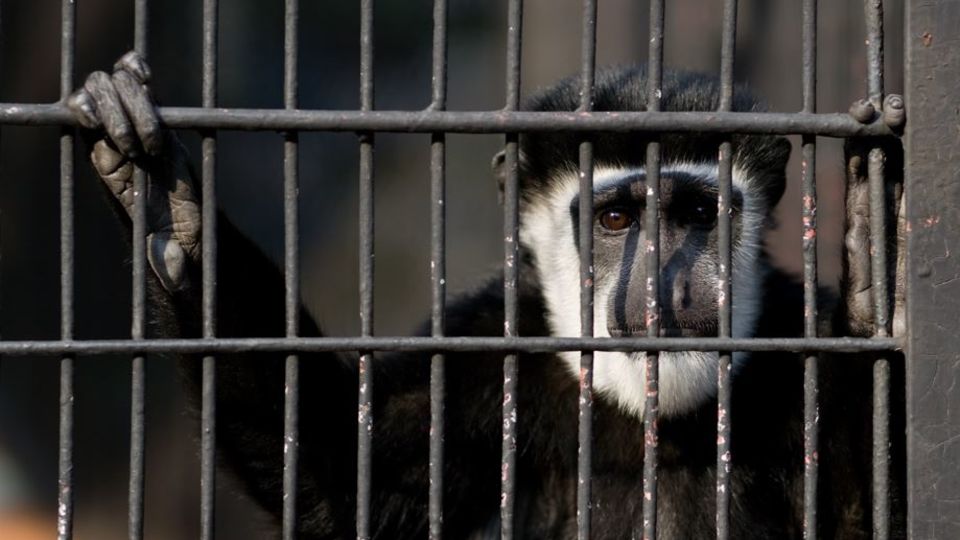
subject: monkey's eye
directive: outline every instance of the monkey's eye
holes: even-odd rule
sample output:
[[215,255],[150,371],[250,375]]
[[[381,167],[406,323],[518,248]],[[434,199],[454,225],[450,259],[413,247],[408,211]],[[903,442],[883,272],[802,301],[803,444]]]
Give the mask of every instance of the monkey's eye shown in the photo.
[[698,228],[703,229],[711,229],[716,226],[717,218],[717,200],[712,197],[691,197],[672,207],[671,212],[678,225]]
[[607,231],[617,232],[625,230],[632,226],[634,222],[634,218],[627,210],[620,208],[609,208],[600,212],[598,219],[600,226]]
[[717,208],[716,204],[711,205],[698,203],[692,207],[689,217],[689,222],[693,225],[709,228],[714,226],[717,220]]

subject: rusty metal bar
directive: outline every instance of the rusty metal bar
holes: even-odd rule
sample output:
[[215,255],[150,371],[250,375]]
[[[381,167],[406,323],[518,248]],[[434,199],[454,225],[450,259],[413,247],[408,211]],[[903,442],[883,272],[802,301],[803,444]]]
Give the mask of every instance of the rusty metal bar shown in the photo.
[[[801,165],[802,171],[802,234],[804,301],[804,337],[817,338],[818,303],[817,296],[818,281],[817,270],[817,240],[816,147],[815,136],[803,136]],[[813,540],[817,537],[818,523],[817,505],[819,460],[819,418],[818,355],[807,355],[804,364],[804,511],[803,528],[805,540]],[[816,80],[817,0],[804,0],[802,8],[803,26],[802,80],[803,94],[803,112],[809,114],[816,113]]]
[[[579,145],[580,184],[579,189],[579,247],[580,269],[580,308],[581,336],[588,337],[594,336],[594,285],[593,252],[594,217],[593,206],[593,177],[594,173],[593,144],[587,137]],[[593,425],[593,384],[594,352],[581,350],[578,409],[577,520],[579,540],[590,539]],[[581,39],[580,102],[578,111],[585,112],[592,110],[593,104],[596,52],[597,6],[596,0],[584,0],[582,7],[582,34]]]
[[[896,133],[880,120],[868,123],[859,123],[846,113],[830,113],[803,115],[793,113],[649,111],[576,113],[572,112],[540,112],[509,110],[487,111],[404,111],[241,109],[211,109],[184,107],[162,107],[157,110],[161,121],[170,128],[260,131],[319,131],[342,132],[455,133],[584,132],[629,132],[812,135],[836,138],[890,136]],[[78,125],[76,120],[65,106],[58,104],[0,103],[0,125]]]
[[960,538],[960,523],[957,518],[957,503],[960,499],[960,424],[957,414],[960,409],[960,395],[955,384],[960,374],[960,319],[957,315],[960,293],[955,276],[960,275],[960,213],[956,204],[960,197],[960,170],[957,166],[956,129],[957,88],[960,81],[960,50],[954,38],[960,25],[960,13],[956,2],[909,0],[905,3],[905,100],[909,118],[905,126],[905,170],[904,195],[906,219],[905,294],[906,333],[907,525],[907,538]]
[[[592,337],[594,333],[593,209],[593,143],[585,138],[579,145],[580,184],[579,189],[579,247],[580,269],[580,306],[581,336]],[[591,523],[592,445],[593,441],[593,383],[594,355],[592,351],[581,351],[578,410],[578,461],[577,510],[578,539],[589,540]],[[584,0],[582,7],[581,70],[581,100],[578,110],[584,112],[592,110],[595,73],[597,14],[596,0]]]
[[[889,426],[890,366],[888,357],[879,357],[874,361],[873,380],[873,477],[872,485],[873,507],[873,531],[875,540],[886,540],[889,536],[890,513],[889,496]],[[868,179],[869,183],[872,287],[874,303],[875,336],[884,337],[889,336],[889,306],[887,280],[886,200],[884,173],[883,169],[885,158],[883,151],[879,147],[870,150],[868,157]],[[883,0],[864,0],[867,35],[867,90],[869,100],[878,112],[882,109],[884,87],[883,80]]]
[[[719,268],[718,277],[718,338],[728,338],[732,336],[732,296],[731,275],[732,253],[732,167],[733,151],[731,142],[727,140],[720,144],[718,163],[718,216],[717,220]],[[717,376],[717,400],[716,519],[717,540],[727,540],[730,536],[730,491],[732,414],[732,352],[721,352],[718,357]],[[737,6],[736,0],[726,0],[724,4],[722,31],[719,110],[724,112],[732,110],[734,92],[734,72]]]
[[[503,232],[504,244],[504,336],[508,338],[518,336],[517,293],[519,270],[519,202],[518,171],[519,161],[518,134],[512,133],[506,136],[505,149],[504,222]],[[518,377],[517,354],[511,351],[504,359],[502,422],[502,473],[500,514],[501,540],[513,540],[514,531],[516,465],[517,381]],[[520,101],[522,4],[522,0],[510,0],[508,7],[506,97],[505,111],[515,111],[519,109]]]
[[74,355],[119,354],[138,352],[153,353],[203,354],[249,352],[343,352],[360,350],[382,352],[479,352],[484,351],[538,353],[585,350],[630,352],[649,351],[680,352],[684,351],[805,352],[833,352],[840,353],[903,351],[905,341],[900,337],[877,338],[729,338],[681,337],[620,337],[614,338],[546,337],[373,337],[368,337],[276,338],[151,339],[134,342],[130,340],[68,340],[0,341],[0,355]]
[[[647,145],[645,168],[647,183],[645,223],[646,237],[646,278],[645,319],[648,338],[659,344],[660,314],[659,300],[660,244],[660,163],[661,155],[660,140],[656,139]],[[659,381],[659,353],[662,349],[645,351],[645,375],[646,397],[644,413],[643,524],[643,540],[655,540],[657,536],[658,446]],[[647,90],[647,109],[655,113],[660,111],[662,77],[665,4],[663,0],[651,0],[650,6],[649,50]]]

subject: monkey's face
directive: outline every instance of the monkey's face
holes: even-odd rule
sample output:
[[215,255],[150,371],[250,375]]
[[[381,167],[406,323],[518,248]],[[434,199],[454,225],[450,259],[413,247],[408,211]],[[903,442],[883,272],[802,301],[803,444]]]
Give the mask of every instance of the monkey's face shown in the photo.
[[[718,195],[716,162],[667,162],[661,169],[659,294],[660,336],[716,337],[719,305],[719,262],[717,216]],[[648,238],[646,227],[646,174],[641,167],[600,167],[595,170],[593,207],[585,210],[593,216],[595,295],[594,312],[594,336],[647,336],[646,297]],[[521,241],[533,254],[548,311],[547,319],[555,336],[580,336],[579,241],[579,181],[575,172],[552,179],[545,193],[523,199]],[[752,335],[761,298],[760,293],[764,270],[761,262],[762,234],[767,225],[768,205],[764,197],[751,191],[746,173],[735,166],[732,208],[732,308],[734,337]],[[717,354],[692,352],[660,354],[660,407],[663,414],[672,415],[689,411],[716,393]],[[642,415],[645,401],[645,379],[643,353],[598,352],[595,356],[594,387],[629,412]],[[579,353],[562,354],[574,374],[579,373]]]

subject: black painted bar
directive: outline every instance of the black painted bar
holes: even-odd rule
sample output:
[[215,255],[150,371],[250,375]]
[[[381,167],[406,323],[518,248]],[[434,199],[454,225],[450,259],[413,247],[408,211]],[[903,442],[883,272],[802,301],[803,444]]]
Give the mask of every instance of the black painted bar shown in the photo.
[[[73,340],[74,317],[73,299],[74,295],[74,129],[65,126],[61,131],[60,144],[60,203],[61,339],[67,342]],[[73,488],[74,404],[74,359],[72,355],[64,355],[60,361],[58,495],[57,528],[58,540],[70,540],[73,536],[74,493]],[[60,94],[62,99],[66,99],[74,89],[74,70],[76,18],[76,4],[71,0],[63,0],[61,8],[61,45]]]
[[[144,488],[145,462],[145,356],[138,352],[133,358],[131,369],[131,431],[128,498],[128,535],[131,540],[141,539],[143,535]],[[135,341],[144,340],[146,327],[146,209],[147,173],[138,166],[133,173],[133,206],[132,219],[133,225],[132,248],[132,319],[131,338]],[[148,9],[147,0],[136,0],[134,12],[134,37],[135,49],[142,57],[147,58],[148,33]]]
[[[361,133],[359,137],[360,147],[359,200],[360,242],[359,258],[361,333],[364,337],[373,336],[374,260],[374,174],[373,166],[374,138],[372,133]],[[371,503],[372,437],[373,425],[372,408],[374,355],[369,351],[360,351],[359,370],[357,504],[357,540],[366,540],[372,536],[370,513]],[[360,106],[362,111],[371,111],[374,106],[373,39],[374,33],[374,0],[361,0]]]
[[[431,135],[431,282],[432,286],[431,333],[432,337],[443,337],[445,330],[446,268],[445,235],[446,231],[445,156],[445,133],[439,132]],[[442,537],[443,521],[444,416],[445,382],[445,357],[441,352],[431,357],[430,401],[431,405],[429,462],[429,539],[438,540]],[[447,62],[447,0],[435,0],[433,12],[434,25],[433,31],[432,96],[430,110],[443,110],[446,106]]]
[[[889,539],[890,513],[889,490],[890,473],[889,469],[890,423],[889,397],[890,393],[890,365],[888,357],[880,357],[874,361],[873,377],[874,381],[873,396],[873,520],[874,538],[881,540]],[[885,155],[881,148],[873,148],[868,154],[868,177],[869,181],[872,281],[875,321],[875,336],[887,337],[889,333],[887,282],[886,201],[884,174]]]
[[[299,214],[298,210],[299,168],[298,137],[297,132],[286,132],[284,136],[284,266],[285,288],[285,329],[287,337],[296,337],[299,333],[300,281],[299,276]],[[299,451],[299,404],[300,400],[299,357],[295,354],[289,354],[285,360],[284,404],[283,487],[282,532],[284,540],[294,540],[297,535],[297,478]],[[298,40],[299,0],[285,0],[284,56],[284,107],[289,110],[296,109],[298,100]]]
[[[216,132],[208,131],[203,133],[201,185],[202,193],[202,316],[203,338],[216,338],[216,308],[217,296],[216,285],[217,259]],[[215,536],[216,450],[216,377],[215,356],[208,355],[203,358],[201,389],[201,526],[200,535],[202,540],[212,540]],[[216,106],[217,97],[218,37],[218,0],[203,0],[203,43],[202,106],[211,108]]]

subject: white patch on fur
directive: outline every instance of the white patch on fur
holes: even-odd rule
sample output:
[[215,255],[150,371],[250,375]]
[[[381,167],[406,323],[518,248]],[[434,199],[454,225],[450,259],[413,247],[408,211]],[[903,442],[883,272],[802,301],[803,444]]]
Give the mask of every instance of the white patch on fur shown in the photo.
[[[578,173],[572,171],[553,181],[551,192],[522,210],[520,241],[533,253],[547,308],[547,319],[553,336],[575,337],[580,335],[579,260],[570,208],[579,191]],[[754,271],[761,251],[765,214],[764,203],[751,187],[751,180],[738,167],[733,168],[733,184],[743,195],[740,236],[734,239],[732,258],[732,332],[734,337],[748,337],[753,334],[761,301],[760,294],[761,275]],[[666,352],[659,355],[659,405],[662,415],[677,415],[691,410],[716,394],[718,357],[716,353],[690,352]],[[594,387],[601,397],[614,400],[623,410],[642,418],[646,400],[643,353],[597,352],[594,357]],[[594,313],[594,337],[610,337],[607,327],[608,299],[614,284],[598,275],[595,292]],[[680,163],[662,167],[660,177],[667,178],[672,174],[683,173],[717,181],[718,168],[715,163]],[[594,191],[602,190],[606,186],[643,172],[643,168],[596,168],[594,175]],[[560,354],[573,376],[579,377],[581,355],[573,351]],[[745,359],[742,354],[734,354],[734,370]],[[640,246],[645,242],[641,231]]]

